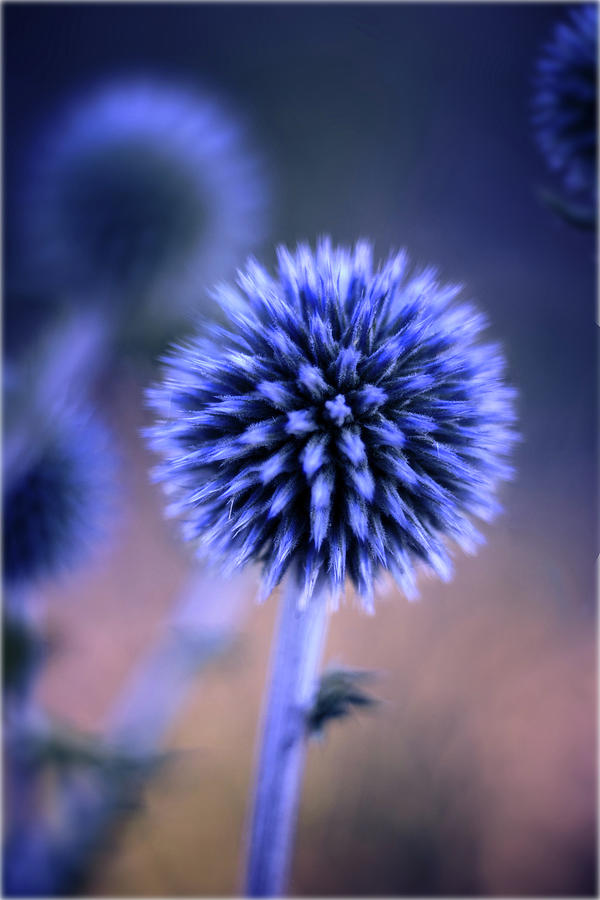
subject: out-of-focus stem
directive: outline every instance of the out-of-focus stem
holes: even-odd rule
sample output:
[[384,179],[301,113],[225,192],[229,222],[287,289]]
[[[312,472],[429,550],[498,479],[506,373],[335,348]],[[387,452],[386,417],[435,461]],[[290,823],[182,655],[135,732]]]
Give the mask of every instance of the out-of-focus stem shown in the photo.
[[[3,890],[10,896],[36,892],[35,874],[38,870],[39,854],[43,852],[44,836],[38,824],[39,812],[39,771],[35,761],[27,751],[29,734],[43,721],[43,714],[34,699],[35,683],[39,667],[37,658],[23,645],[20,650],[26,658],[14,661],[15,671],[8,683],[3,686],[3,732],[5,807],[6,823],[3,848]],[[38,642],[43,631],[44,605],[38,595],[34,597],[31,589],[22,587],[6,590],[3,617],[4,640],[11,640],[10,632],[13,628],[13,641],[20,630],[24,642]],[[5,645],[5,652],[12,653]]]
[[143,659],[125,687],[111,713],[105,727],[104,736],[109,743],[118,745],[131,756],[152,754],[160,745],[175,715],[180,708],[199,668],[205,663],[213,659],[231,640],[242,615],[242,606],[248,602],[241,579],[228,582],[212,577],[203,569],[199,568],[192,574],[181,595],[173,615],[155,645]]
[[264,725],[252,811],[247,861],[245,890],[248,896],[275,896],[284,894],[289,871],[291,851],[296,822],[306,747],[306,713],[314,695],[317,673],[324,647],[328,617],[326,592],[316,593],[305,608],[298,609],[298,590],[293,578],[289,577],[281,600],[277,630],[272,650],[270,680],[264,713]]

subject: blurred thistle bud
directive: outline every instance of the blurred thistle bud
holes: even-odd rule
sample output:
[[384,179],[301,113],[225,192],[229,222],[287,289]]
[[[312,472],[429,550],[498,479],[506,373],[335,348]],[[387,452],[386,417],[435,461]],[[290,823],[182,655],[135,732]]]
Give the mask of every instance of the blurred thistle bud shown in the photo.
[[145,329],[146,321],[185,316],[190,299],[198,300],[201,285],[228,276],[248,251],[263,239],[266,222],[266,178],[240,122],[221,102],[207,94],[151,78],[109,81],[73,100],[36,146],[30,172],[24,223],[25,242],[45,283],[77,300],[91,297],[105,304],[118,303],[127,327]]
[[499,509],[495,496],[497,484],[513,475],[506,459],[515,441],[515,391],[504,382],[505,359],[498,345],[478,343],[486,319],[469,303],[453,303],[461,288],[439,284],[432,269],[408,275],[405,253],[395,254],[375,270],[370,243],[360,241],[354,249],[336,248],[325,238],[314,253],[302,244],[293,256],[282,246],[275,278],[252,259],[238,277],[239,290],[223,285],[216,296],[232,320],[230,330],[220,329],[175,348],[166,362],[164,381],[147,394],[159,421],[148,433],[152,447],[164,457],[154,476],[164,482],[171,499],[170,512],[184,518],[184,535],[232,570],[251,562],[263,563],[263,595],[268,595],[289,568],[298,574],[301,606],[322,586],[336,602],[348,576],[370,611],[376,575],[389,570],[409,596],[415,596],[414,563],[421,561],[446,581],[453,573],[445,538],[472,552],[483,539],[471,522],[472,516],[489,521]]
[[329,721],[349,716],[354,708],[365,708],[374,706],[379,702],[371,695],[363,691],[361,686],[375,679],[375,674],[369,671],[338,667],[333,667],[322,673],[314,701],[306,717],[308,730],[314,736],[321,737],[325,726]]
[[[15,412],[11,415],[13,426],[5,437],[3,487],[3,576],[5,585],[12,588],[23,586],[42,578],[53,576],[76,565],[96,541],[103,536],[113,494],[113,483],[116,466],[107,431],[89,411],[54,407],[43,412],[38,408],[36,417],[31,410],[15,425]],[[9,398],[14,405],[22,394]]]
[[533,120],[539,145],[551,170],[558,174],[568,191],[578,193],[595,207],[597,183],[597,72],[598,12],[596,3],[569,7],[567,19],[557,25],[538,62],[536,71]]

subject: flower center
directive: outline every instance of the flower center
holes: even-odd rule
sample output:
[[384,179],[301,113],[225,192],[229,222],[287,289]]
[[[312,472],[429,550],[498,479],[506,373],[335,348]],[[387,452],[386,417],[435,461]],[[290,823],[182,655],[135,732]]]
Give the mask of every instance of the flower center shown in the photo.
[[352,411],[346,402],[346,400],[343,394],[338,394],[335,399],[326,401],[325,405],[326,413],[331,420],[340,428],[347,420],[352,418]]

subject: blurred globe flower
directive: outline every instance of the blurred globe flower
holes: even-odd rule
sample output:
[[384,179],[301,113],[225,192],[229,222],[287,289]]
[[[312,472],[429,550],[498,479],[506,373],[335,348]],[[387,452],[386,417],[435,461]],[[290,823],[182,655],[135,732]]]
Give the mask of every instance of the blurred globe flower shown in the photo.
[[561,176],[566,188],[575,192],[583,192],[594,200],[596,191],[597,115],[597,38],[598,22],[597,5],[593,3],[588,5],[576,5],[569,10],[567,20],[558,24],[537,65],[534,105],[534,120],[538,142],[550,168]]
[[171,513],[184,515],[184,534],[233,569],[255,560],[264,563],[263,592],[266,597],[291,565],[300,578],[301,606],[322,586],[338,597],[348,576],[370,609],[375,576],[388,569],[409,596],[414,594],[414,562],[420,560],[445,580],[451,576],[451,561],[444,539],[449,537],[469,552],[482,540],[470,518],[490,519],[499,508],[494,496],[498,483],[513,474],[506,460],[515,439],[514,390],[504,383],[505,360],[498,345],[477,343],[485,318],[469,303],[452,304],[461,288],[438,283],[432,268],[408,275],[406,254],[393,255],[375,271],[370,244],[360,241],[353,250],[335,247],[325,238],[314,252],[301,244],[294,255],[279,247],[276,278],[252,260],[238,276],[239,289],[222,285],[216,296],[233,323],[229,330],[214,326],[211,334],[177,347],[168,359],[163,383],[148,392],[159,422],[148,431],[152,446],[165,457],[155,474],[173,495]]
[[27,201],[24,205],[26,244],[47,284],[76,298],[81,295],[136,302],[140,300],[158,316],[182,311],[192,295],[198,297],[198,285],[225,277],[263,237],[266,221],[266,184],[260,161],[251,150],[240,122],[216,98],[150,78],[108,82],[74,100],[35,147]]
[[77,564],[96,540],[102,536],[110,502],[114,463],[107,433],[102,425],[88,413],[69,411],[35,424],[34,428],[17,429],[5,442],[3,490],[3,575],[5,585],[11,588],[29,585],[39,579],[55,575]]

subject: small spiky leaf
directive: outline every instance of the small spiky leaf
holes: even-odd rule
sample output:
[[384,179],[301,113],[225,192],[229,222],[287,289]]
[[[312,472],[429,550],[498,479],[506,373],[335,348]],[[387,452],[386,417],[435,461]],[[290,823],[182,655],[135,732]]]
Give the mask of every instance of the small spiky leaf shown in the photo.
[[3,683],[6,691],[22,692],[27,684],[32,678],[37,668],[48,651],[48,643],[37,631],[32,624],[12,616],[5,614],[2,635],[2,657]]
[[354,708],[364,708],[374,706],[378,701],[372,696],[363,690],[361,686],[375,679],[374,673],[367,671],[336,667],[332,667],[321,675],[317,692],[312,706],[307,716],[307,726],[310,733],[316,735],[321,735],[327,722],[350,715]]

